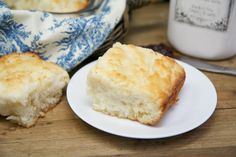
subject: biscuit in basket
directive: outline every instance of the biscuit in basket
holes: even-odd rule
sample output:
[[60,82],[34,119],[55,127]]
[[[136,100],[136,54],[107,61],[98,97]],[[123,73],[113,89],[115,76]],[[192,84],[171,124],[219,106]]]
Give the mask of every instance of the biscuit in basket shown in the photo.
[[27,127],[34,125],[39,117],[44,115],[44,113],[57,104],[62,96],[63,90],[66,86],[69,80],[69,76],[67,72],[63,69],[57,65],[43,60],[35,54],[31,53],[13,53],[8,55],[2,56],[0,59],[0,115],[6,116],[8,120],[18,123],[20,125]]
[[172,106],[177,100],[178,94],[183,85],[185,78],[185,71],[175,60],[153,51],[152,50],[132,45],[127,45],[116,43],[103,56],[99,58],[96,64],[89,72],[87,80],[88,87],[86,92],[91,96],[93,103],[93,108],[96,110],[104,113],[110,115],[133,120],[138,121],[143,124],[154,125],[158,123],[170,106]]
[[38,10],[52,12],[62,12],[60,13],[67,12],[73,12],[81,10],[88,6],[88,0],[4,0],[4,2],[12,8],[22,10],[22,9],[29,10]]

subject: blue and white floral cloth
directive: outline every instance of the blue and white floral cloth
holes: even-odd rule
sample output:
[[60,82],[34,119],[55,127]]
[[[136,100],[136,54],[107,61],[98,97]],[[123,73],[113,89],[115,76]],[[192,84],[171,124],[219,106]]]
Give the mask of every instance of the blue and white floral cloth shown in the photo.
[[102,6],[93,14],[88,16],[70,15],[57,15],[39,11],[19,10],[13,10],[9,8],[0,0],[0,56],[15,52],[27,52],[29,51],[34,52],[41,56],[45,60],[53,62],[59,65],[68,71],[72,69],[93,53],[106,39],[107,37],[121,18],[125,8],[126,2],[125,0],[104,0]]

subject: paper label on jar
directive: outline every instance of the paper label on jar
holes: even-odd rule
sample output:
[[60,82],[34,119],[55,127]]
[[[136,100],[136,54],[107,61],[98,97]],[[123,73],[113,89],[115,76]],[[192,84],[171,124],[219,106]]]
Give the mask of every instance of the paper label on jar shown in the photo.
[[234,1],[235,0],[176,0],[175,15],[175,20],[179,22],[189,24],[189,25],[201,27],[217,31],[221,31],[222,32],[227,31],[230,15]]

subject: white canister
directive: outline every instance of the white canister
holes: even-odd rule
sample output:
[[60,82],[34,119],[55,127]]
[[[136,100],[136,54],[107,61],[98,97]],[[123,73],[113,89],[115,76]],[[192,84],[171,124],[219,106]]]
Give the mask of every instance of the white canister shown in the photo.
[[188,55],[200,58],[207,59],[215,60],[228,58],[236,54],[236,15],[235,0],[171,0],[170,6],[168,26],[168,38],[171,45],[181,52]]

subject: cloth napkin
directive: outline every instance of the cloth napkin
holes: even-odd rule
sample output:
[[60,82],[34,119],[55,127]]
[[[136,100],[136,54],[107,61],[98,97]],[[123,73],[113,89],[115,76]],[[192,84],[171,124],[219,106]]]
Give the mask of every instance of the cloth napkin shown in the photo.
[[121,18],[125,9],[126,4],[126,0],[104,0],[100,8],[91,14],[84,15],[72,14],[74,15],[65,14],[61,15],[38,11],[30,10],[15,10],[11,9],[2,1],[0,1],[0,56],[15,52],[21,53],[30,51],[36,53],[45,60],[53,62],[59,65],[68,71],[72,69],[93,53],[106,39],[108,35],[109,35]]

